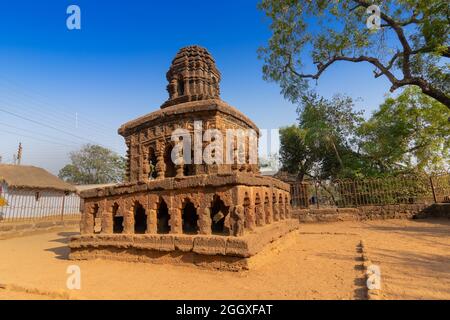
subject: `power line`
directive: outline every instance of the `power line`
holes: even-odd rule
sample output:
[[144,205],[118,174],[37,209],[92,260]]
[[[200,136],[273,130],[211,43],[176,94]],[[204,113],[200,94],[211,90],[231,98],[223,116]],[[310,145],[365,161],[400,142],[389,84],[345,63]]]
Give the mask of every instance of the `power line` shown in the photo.
[[[1,122],[0,121],[0,125],[15,129],[34,134],[40,135],[51,139],[55,139],[53,136],[41,133],[36,132],[31,130],[25,129],[8,124]],[[58,138],[57,139],[62,139],[60,140],[65,141],[74,145],[78,145],[81,143]]]
[[2,132],[13,135],[25,138],[27,138],[35,140],[42,142],[59,145],[64,147],[68,147],[72,148],[75,146],[70,146],[56,142],[44,139],[39,138],[32,136],[22,134],[18,134],[18,133],[3,129],[0,129],[0,132]]
[[[0,75],[0,78],[2,78],[9,88],[13,88],[13,90],[22,96],[27,96],[38,103],[47,108],[53,104],[47,102],[49,101],[45,101],[36,99],[36,97],[26,93],[31,91],[47,100],[51,98],[39,92],[34,88],[25,92],[21,92],[15,88],[21,88],[21,85],[9,79],[7,79],[2,75]],[[90,123],[96,127],[103,127],[107,132],[115,128],[105,126],[103,123],[98,123],[86,118],[84,121]],[[61,109],[57,109],[51,108],[56,112],[61,113],[59,114],[64,115],[71,120],[73,120],[73,114],[68,113],[60,110]],[[57,103],[60,105],[64,105],[65,104]],[[55,105],[52,106],[56,107]]]
[[[39,112],[39,117],[43,118],[48,121],[52,122],[65,123],[74,123],[76,119],[70,119],[70,122],[51,113],[45,112],[45,110],[28,106],[24,102],[7,99],[3,96],[0,99],[5,102],[12,107],[31,110],[31,112]],[[82,126],[87,128],[99,134],[112,141],[112,135],[93,127],[88,126],[83,123],[81,123]]]
[[[76,138],[85,141],[90,141],[90,142],[95,144],[99,144],[99,143],[95,141],[88,138],[84,138],[66,131],[57,128],[51,125],[46,124],[20,115],[0,108],[0,112],[3,112],[11,115],[24,120],[43,126],[59,132]],[[115,148],[108,147],[111,149],[119,153]]]

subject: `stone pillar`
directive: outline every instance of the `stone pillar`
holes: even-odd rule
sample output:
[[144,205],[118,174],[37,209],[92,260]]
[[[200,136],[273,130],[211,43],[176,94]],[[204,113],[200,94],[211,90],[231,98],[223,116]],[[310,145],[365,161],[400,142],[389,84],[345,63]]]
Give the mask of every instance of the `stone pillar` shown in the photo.
[[181,163],[175,166],[176,170],[176,178],[182,178],[184,175],[184,161],[181,162]]
[[102,214],[102,221],[101,226],[102,224],[101,233],[104,234],[112,234],[113,232],[113,213],[108,210],[104,210],[104,211]]
[[279,205],[278,206],[279,210],[279,214],[280,220],[284,220],[285,218],[284,202],[283,201],[279,201]]
[[198,222],[199,234],[206,235],[210,235],[212,232],[212,223],[211,219],[210,210],[208,207],[201,207],[197,209],[198,215]]
[[157,163],[156,165],[157,179],[164,179],[165,177],[165,166],[166,168],[164,161],[164,151],[159,150],[157,154]]
[[151,234],[156,234],[157,232],[157,210],[155,209],[149,209],[147,212],[147,228],[146,233]]
[[270,199],[268,196],[264,198],[264,206],[265,220],[266,224],[271,224],[273,221],[273,215],[272,204]]
[[189,96],[191,93],[190,87],[190,83],[189,79],[185,79],[184,82],[185,80],[184,85],[184,91],[186,92],[184,92],[186,96]]
[[230,222],[231,228],[231,232],[233,236],[243,236],[245,233],[244,229],[245,225],[245,220],[244,207],[240,205],[236,205],[238,206],[230,207],[231,220]]
[[290,219],[291,217],[291,208],[289,202],[285,203],[285,217],[286,219]]
[[212,80],[212,78],[209,78],[207,81],[207,91],[209,95],[209,96],[213,96]]
[[273,211],[273,221],[278,221],[280,220],[279,209],[278,203],[276,201],[272,203]]
[[172,234],[181,234],[182,232],[182,219],[181,208],[169,208],[168,210],[170,218],[169,220],[170,232]]
[[123,224],[124,228],[123,233],[126,234],[134,234],[134,211],[133,209],[129,209],[124,211],[124,220]]
[[140,180],[147,181],[149,180],[150,170],[149,148],[147,147],[146,146],[142,153],[142,165],[141,172],[142,170],[142,175],[140,178]]
[[85,204],[81,221],[80,226],[80,230],[82,234],[90,234],[94,233],[94,216],[92,210],[92,204]]
[[171,98],[174,99],[178,97],[178,86],[177,79],[174,78],[170,83],[170,87],[169,91],[171,95]]
[[245,226],[248,230],[252,231],[254,230],[256,226],[255,219],[255,210],[254,206],[250,205],[244,207],[245,219]]
[[201,78],[200,82],[201,86],[201,92],[204,96],[208,96],[207,91],[206,83],[205,81],[205,77],[206,73],[204,69],[203,69],[201,73]]
[[82,225],[82,232],[80,233],[87,234],[93,234],[94,232],[94,218],[93,214],[89,211],[84,213],[84,220],[83,218],[84,223]]
[[260,203],[255,206],[256,226],[262,226],[266,224],[265,217],[264,208],[262,203]]

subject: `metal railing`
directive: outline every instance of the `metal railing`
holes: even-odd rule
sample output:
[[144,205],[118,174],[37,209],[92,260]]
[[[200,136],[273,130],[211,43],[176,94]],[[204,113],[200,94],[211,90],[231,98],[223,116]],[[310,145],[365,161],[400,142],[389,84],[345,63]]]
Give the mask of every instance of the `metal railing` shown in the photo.
[[0,223],[10,222],[31,221],[50,219],[76,217],[80,215],[80,197],[76,194],[71,194],[63,196],[59,195],[46,195],[36,200],[37,195],[31,195],[24,192],[18,192],[14,194],[4,195],[4,200],[6,200],[6,205],[0,206]]
[[291,184],[291,195],[293,207],[302,208],[313,207],[354,207],[372,205],[407,204],[418,204],[431,203],[450,202],[450,174],[430,177],[426,176],[402,176],[379,178],[352,180],[320,181],[302,182]]

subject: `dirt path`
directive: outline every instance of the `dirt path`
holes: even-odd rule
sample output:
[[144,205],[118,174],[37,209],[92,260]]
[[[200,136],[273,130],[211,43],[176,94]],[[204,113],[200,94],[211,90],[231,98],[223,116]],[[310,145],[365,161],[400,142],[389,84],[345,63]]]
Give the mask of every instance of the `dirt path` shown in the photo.
[[385,298],[437,298],[450,299],[449,257],[450,237],[450,221],[413,221],[391,220],[362,223],[343,223],[302,225],[300,230],[275,243],[260,254],[251,271],[240,273],[220,272],[190,267],[105,261],[68,261],[67,237],[74,231],[31,236],[0,241],[0,283],[13,284],[17,288],[12,290],[0,290],[0,299],[21,299],[57,298],[69,294],[66,288],[66,270],[69,265],[76,264],[80,266],[82,275],[82,290],[69,291],[71,298],[104,299],[323,299],[357,299],[366,298],[360,256],[356,247],[362,238],[369,249],[373,262],[380,265],[382,273],[383,294]]
[[367,246],[372,263],[381,267],[382,299],[443,299],[450,300],[450,219],[429,219],[427,220],[398,220],[374,221],[355,223],[313,224],[305,228],[312,232],[348,232],[358,233]]

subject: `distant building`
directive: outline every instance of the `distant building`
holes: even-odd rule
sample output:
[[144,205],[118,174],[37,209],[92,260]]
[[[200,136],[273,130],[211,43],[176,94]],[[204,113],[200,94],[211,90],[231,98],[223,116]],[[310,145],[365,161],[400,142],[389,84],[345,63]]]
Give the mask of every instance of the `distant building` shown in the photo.
[[58,216],[76,214],[80,213],[80,198],[75,187],[65,182],[41,168],[30,166],[0,164],[0,196],[6,200],[7,205],[0,208],[0,220],[8,221],[17,220],[36,219],[54,216]]

